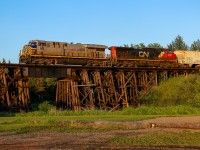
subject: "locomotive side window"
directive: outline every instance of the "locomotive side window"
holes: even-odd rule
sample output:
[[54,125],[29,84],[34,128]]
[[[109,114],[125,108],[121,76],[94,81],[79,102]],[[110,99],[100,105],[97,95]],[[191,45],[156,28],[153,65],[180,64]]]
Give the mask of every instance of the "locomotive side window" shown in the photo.
[[64,44],[64,47],[67,47],[67,44]]
[[50,43],[48,43],[46,44],[48,48],[51,46]]
[[100,56],[99,52],[97,52],[96,55],[97,58],[101,57]]
[[46,43],[40,43],[39,46],[43,46],[42,47],[46,46]]
[[56,43],[56,47],[59,48],[60,48],[60,43]]

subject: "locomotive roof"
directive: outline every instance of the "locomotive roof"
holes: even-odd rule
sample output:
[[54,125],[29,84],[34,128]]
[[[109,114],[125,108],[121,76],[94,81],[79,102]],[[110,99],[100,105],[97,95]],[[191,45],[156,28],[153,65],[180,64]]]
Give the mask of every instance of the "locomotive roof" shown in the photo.
[[89,44],[83,44],[88,48],[105,48],[105,49],[109,47],[104,45],[103,45]]
[[28,42],[33,42],[46,43],[46,42],[48,43],[57,42],[55,43],[60,43],[71,44],[67,42],[63,42],[53,41],[39,40],[31,40]]
[[[73,43],[74,44],[80,44],[86,46],[88,48],[105,48],[105,49],[109,47],[105,45],[91,44],[85,44],[77,43]],[[33,42],[46,43],[46,42],[50,43],[54,42],[58,43],[71,44],[72,44],[72,43],[64,42],[51,41],[39,40],[31,40],[28,42]]]
[[187,53],[191,53],[198,52],[199,54],[200,50],[181,50],[177,49],[179,50],[174,50],[174,52],[178,52]]
[[117,48],[115,49],[128,50],[164,50],[164,48],[141,48],[127,47],[113,46],[112,46],[107,49],[111,49],[113,47]]

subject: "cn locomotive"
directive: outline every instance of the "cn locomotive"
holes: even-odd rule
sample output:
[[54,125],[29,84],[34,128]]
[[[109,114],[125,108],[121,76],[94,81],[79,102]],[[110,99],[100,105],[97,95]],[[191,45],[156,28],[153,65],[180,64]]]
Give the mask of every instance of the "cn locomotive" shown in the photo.
[[[157,48],[142,48],[140,49],[136,48],[120,47],[114,46],[108,47],[104,45],[90,44],[84,44],[76,43],[76,44],[64,42],[60,42],[39,40],[31,40],[28,44],[24,46],[19,55],[19,63],[24,63],[29,64],[27,63],[40,64],[54,64],[75,65],[90,66],[113,67],[160,67],[164,68],[185,67],[200,67],[200,52],[188,51],[179,50],[175,51],[168,51],[167,49]],[[106,49],[110,50],[110,54],[106,54]]]
[[114,64],[118,67],[177,67],[177,58],[174,52],[169,52],[168,50],[160,48],[146,48],[138,49],[126,47],[117,47],[113,46],[109,48],[111,51],[111,57],[113,64]]

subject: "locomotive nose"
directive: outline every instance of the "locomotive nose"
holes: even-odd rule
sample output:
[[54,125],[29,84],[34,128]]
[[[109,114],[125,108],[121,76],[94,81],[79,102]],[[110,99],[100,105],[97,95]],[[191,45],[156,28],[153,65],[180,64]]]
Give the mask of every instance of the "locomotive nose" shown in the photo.
[[24,52],[23,52],[25,56],[30,56],[32,51],[32,48],[30,46],[26,45],[24,47]]

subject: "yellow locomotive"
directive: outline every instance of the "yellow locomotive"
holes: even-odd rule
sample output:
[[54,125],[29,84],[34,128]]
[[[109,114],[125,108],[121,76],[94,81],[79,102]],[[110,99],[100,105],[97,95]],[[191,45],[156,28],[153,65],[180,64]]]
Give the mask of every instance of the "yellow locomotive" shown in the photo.
[[82,44],[78,43],[76,44],[64,42],[47,41],[39,40],[32,40],[27,43],[29,44],[24,46],[19,55],[19,63],[23,63],[44,64],[66,64],[71,65],[69,64],[76,65],[90,65],[101,66],[103,62],[107,60],[105,53],[105,49],[108,47],[104,45],[86,44]]

